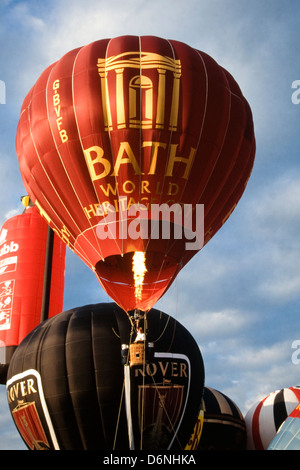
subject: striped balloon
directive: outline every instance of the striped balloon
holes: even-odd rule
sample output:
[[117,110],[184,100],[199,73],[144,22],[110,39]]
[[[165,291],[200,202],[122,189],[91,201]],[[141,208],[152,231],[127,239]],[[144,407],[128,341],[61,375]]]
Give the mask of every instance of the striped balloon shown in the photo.
[[203,397],[204,419],[202,435],[198,449],[201,450],[245,450],[246,446],[246,425],[242,413],[234,402],[224,394],[214,389],[208,387],[204,387]]
[[279,429],[276,435],[269,445],[268,450],[300,450],[300,403],[287,418]]
[[266,450],[281,425],[300,402],[300,386],[292,386],[292,387],[274,391],[250,408],[245,417],[245,420],[247,428],[247,448],[254,450]]

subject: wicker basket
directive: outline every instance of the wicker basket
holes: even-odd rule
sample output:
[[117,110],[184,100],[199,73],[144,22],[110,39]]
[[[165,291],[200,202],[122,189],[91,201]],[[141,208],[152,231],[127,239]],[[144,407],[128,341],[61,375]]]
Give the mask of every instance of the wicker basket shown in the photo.
[[138,342],[130,344],[129,349],[130,347],[130,366],[142,365],[145,361],[145,343],[143,342]]

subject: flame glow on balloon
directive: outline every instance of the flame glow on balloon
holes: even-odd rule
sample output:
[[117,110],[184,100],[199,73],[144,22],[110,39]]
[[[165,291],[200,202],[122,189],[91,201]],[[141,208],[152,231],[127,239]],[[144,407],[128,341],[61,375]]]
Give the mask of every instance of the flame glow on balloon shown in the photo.
[[[231,214],[243,193],[251,173],[255,152],[255,141],[251,110],[239,87],[231,75],[208,55],[180,42],[149,36],[124,36],[116,38],[100,40],[69,52],[43,72],[24,100],[17,131],[16,148],[23,180],[28,193],[50,225],[76,254],[93,270],[106,292],[126,311],[137,308],[148,311],[171,284],[180,270],[219,229]],[[177,217],[171,210],[160,211],[161,207],[174,208],[189,208],[193,218],[189,233],[183,229],[183,236],[176,235]],[[132,263],[134,252],[143,252],[147,260],[141,292],[137,297]],[[201,246],[187,247],[186,241],[197,235],[195,215],[198,205],[204,205],[204,231]],[[169,236],[161,236],[165,223],[172,227]],[[181,228],[187,228],[182,215]]]

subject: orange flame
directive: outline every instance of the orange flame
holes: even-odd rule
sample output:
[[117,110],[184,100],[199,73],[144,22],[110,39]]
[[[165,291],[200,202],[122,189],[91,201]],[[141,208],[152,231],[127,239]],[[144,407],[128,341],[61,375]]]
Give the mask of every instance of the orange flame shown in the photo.
[[140,301],[142,298],[142,291],[145,273],[147,272],[146,264],[145,263],[146,259],[145,254],[146,253],[138,251],[134,253],[132,261],[132,270],[134,274],[135,290],[135,295],[136,299]]

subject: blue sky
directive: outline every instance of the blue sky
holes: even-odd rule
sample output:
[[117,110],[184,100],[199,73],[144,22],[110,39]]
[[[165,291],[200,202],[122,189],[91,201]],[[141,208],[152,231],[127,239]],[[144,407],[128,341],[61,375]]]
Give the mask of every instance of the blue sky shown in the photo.
[[[181,272],[172,287],[155,306],[174,316],[191,331],[198,343],[204,359],[207,385],[225,393],[245,412],[260,398],[277,389],[300,384],[300,364],[292,363],[292,342],[300,338],[299,316],[300,312],[300,106],[292,103],[292,82],[300,79],[299,2],[295,0],[178,0],[109,0],[78,0],[28,1],[0,0],[0,78],[6,85],[5,104],[0,104],[0,226],[8,218],[22,211],[19,199],[24,192],[15,151],[15,135],[22,101],[43,70],[69,50],[99,39],[127,34],[154,35],[182,41],[209,54],[235,77],[252,108],[257,142],[257,153],[253,172],[243,197],[232,215],[220,231]],[[65,310],[85,304],[110,300],[87,267],[68,250],[66,270]],[[20,449],[25,448],[10,417],[4,386],[0,386],[0,449]]]

